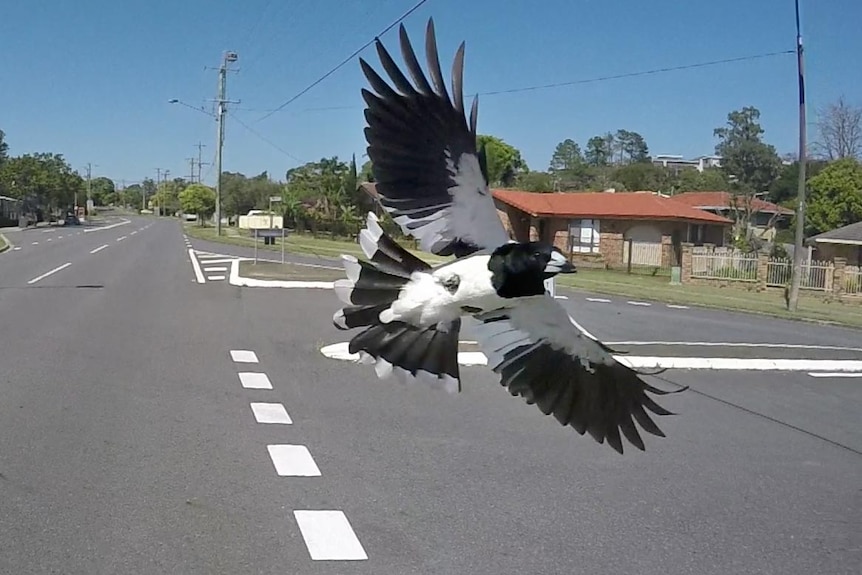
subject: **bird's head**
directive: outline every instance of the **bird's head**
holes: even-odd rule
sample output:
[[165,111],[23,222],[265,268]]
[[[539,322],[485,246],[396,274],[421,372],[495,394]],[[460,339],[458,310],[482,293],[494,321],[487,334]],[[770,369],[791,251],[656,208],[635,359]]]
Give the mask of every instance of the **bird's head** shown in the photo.
[[522,297],[542,294],[545,290],[544,281],[560,273],[576,273],[576,268],[566,258],[559,249],[544,242],[528,242],[524,243],[508,243],[496,249],[491,256],[488,266],[492,273],[492,284],[500,297]]

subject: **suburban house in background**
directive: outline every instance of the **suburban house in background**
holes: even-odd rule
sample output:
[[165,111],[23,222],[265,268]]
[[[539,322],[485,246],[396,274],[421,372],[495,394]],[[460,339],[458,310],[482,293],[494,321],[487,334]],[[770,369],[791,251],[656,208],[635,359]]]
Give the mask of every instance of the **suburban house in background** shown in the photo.
[[862,221],[845,226],[810,237],[806,241],[806,245],[813,246],[816,253],[816,260],[833,260],[837,257],[846,259],[848,266],[862,267]]
[[[680,202],[692,207],[732,219],[735,211],[746,209],[744,198],[726,191],[700,191],[698,192],[685,192],[671,196],[674,201]],[[758,238],[767,241],[773,241],[777,230],[786,227],[794,215],[793,211],[773,203],[754,197],[751,201],[751,216],[750,227]]]
[[577,261],[600,263],[613,268],[627,264],[630,245],[633,264],[666,268],[678,264],[680,257],[680,243],[689,242],[699,245],[706,243],[721,246],[732,223],[729,219],[691,207],[651,192],[623,192],[535,193],[496,188],[493,193],[498,212],[504,224],[517,241],[546,241],[555,245]]
[[706,168],[721,167],[721,156],[713,155],[707,155],[688,160],[684,159],[682,155],[657,155],[652,157],[652,165],[670,169],[677,173],[684,169],[695,169],[702,173]]
[[0,195],[0,227],[5,226],[13,226],[18,225],[18,223],[21,207],[21,201],[11,197]]

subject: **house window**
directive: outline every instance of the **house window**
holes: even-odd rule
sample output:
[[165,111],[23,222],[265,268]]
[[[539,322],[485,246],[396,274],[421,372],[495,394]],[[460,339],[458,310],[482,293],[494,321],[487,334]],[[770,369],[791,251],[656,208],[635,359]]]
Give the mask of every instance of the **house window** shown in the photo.
[[582,219],[578,220],[570,220],[569,225],[569,237],[570,251],[573,253],[599,253],[600,229],[600,221],[593,219]]

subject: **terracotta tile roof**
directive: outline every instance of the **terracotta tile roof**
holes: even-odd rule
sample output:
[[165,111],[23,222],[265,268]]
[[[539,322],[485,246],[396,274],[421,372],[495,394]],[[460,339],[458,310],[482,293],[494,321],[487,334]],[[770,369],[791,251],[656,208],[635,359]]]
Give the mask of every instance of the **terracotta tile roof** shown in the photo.
[[589,218],[655,220],[673,220],[703,223],[730,224],[731,220],[649,192],[625,192],[621,193],[591,192],[559,193],[535,193],[512,190],[494,189],[493,193],[494,197],[505,203],[534,216],[583,217]]
[[[731,202],[731,194],[726,191],[702,191],[700,192],[686,192],[672,196],[673,200],[684,203],[689,206],[702,209],[729,209]],[[793,211],[773,203],[757,198],[752,198],[752,209],[758,212],[771,213],[779,213],[785,215],[793,215]],[[737,198],[738,203],[742,198]]]

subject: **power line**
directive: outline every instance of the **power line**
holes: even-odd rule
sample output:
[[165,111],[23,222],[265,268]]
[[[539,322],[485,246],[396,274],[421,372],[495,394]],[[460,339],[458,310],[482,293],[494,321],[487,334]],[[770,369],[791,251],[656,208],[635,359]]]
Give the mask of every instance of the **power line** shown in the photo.
[[256,121],[259,122],[269,117],[273,114],[281,110],[288,105],[299,98],[341,68],[369,46],[406,18],[420,7],[428,1],[426,0],[420,0],[405,13],[385,28],[377,35],[362,46],[318,79],[273,110]]
[[[696,63],[676,66],[657,68],[648,70],[598,77],[524,87],[483,92],[477,92],[477,96],[486,96],[499,95],[564,87],[622,79],[677,71],[759,59],[791,54],[796,54],[795,50],[778,51]],[[301,112],[324,111],[355,109],[361,109],[363,106],[327,106],[329,107],[305,108]],[[244,111],[257,111],[249,108]],[[274,112],[279,110],[268,110]]]
[[571,81],[495,91],[481,92],[477,95],[496,95],[562,87],[583,84],[600,82],[618,79],[663,73],[688,69],[692,69],[728,63],[745,61],[789,54],[795,54],[795,50],[785,50],[783,51],[766,53],[697,63],[677,66],[659,68],[643,71]]
[[228,112],[229,115],[248,131],[257,137],[285,155],[299,163],[304,163],[300,159],[291,154],[256,131],[231,112]]

